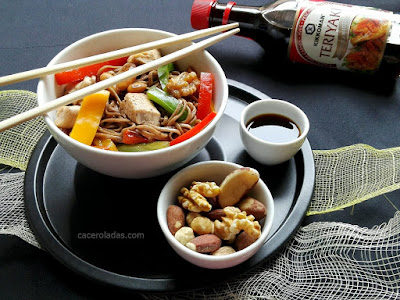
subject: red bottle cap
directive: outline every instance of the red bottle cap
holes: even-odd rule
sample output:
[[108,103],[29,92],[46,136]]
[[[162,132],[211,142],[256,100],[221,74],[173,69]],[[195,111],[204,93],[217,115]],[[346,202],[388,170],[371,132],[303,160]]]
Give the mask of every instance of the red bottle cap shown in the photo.
[[236,5],[236,2],[233,2],[231,1],[227,3],[223,16],[222,23],[222,25],[224,25],[228,24],[229,18],[230,13],[233,6]]
[[209,18],[212,6],[216,2],[218,1],[214,0],[195,0],[193,3],[192,7],[191,16],[191,24],[194,29],[204,29],[209,27]]

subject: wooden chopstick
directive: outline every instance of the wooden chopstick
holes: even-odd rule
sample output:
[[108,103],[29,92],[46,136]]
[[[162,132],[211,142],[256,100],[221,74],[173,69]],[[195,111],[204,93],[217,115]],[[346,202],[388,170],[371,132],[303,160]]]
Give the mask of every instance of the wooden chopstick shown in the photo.
[[164,56],[158,59],[142,65],[89,86],[58,98],[47,103],[7,119],[0,122],[0,132],[22,123],[60,107],[71,103],[84,97],[92,94],[133,77],[141,75],[163,65],[176,61],[196,52],[204,49],[226,38],[239,32],[240,31],[237,27],[236,29],[231,30],[201,41],[182,49]]
[[50,66],[17,73],[0,77],[0,86],[37,78],[43,76],[77,68],[101,62],[115,59],[148,50],[160,48],[172,45],[184,41],[190,41],[208,36],[220,32],[229,30],[238,27],[238,23],[233,23],[231,24],[218,26],[205,29],[159,40],[140,45],[135,46],[109,52],[75,60]]

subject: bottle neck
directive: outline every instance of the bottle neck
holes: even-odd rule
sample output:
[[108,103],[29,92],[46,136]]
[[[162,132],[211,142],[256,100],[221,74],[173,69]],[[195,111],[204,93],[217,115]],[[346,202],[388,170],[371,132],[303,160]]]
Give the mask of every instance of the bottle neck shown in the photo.
[[209,27],[217,26],[223,24],[227,22],[238,22],[241,31],[239,35],[254,38],[257,34],[257,30],[259,26],[263,19],[261,13],[260,8],[240,5],[233,5],[232,7],[228,7],[224,4],[215,3],[211,9],[209,21]]
[[[235,5],[230,9],[228,23],[238,22],[240,30],[238,36],[246,37],[253,40],[263,47],[267,54],[276,57],[278,61],[286,57],[291,29],[283,29],[265,19],[264,14],[274,9],[276,4],[280,4],[284,2],[291,2],[286,0],[281,0],[272,2],[261,7],[255,7],[239,5]],[[226,20],[226,14],[224,18],[227,6],[226,4],[221,4],[215,3],[211,9],[209,21],[209,27],[223,24],[223,20]]]
[[[275,41],[287,39],[290,35],[292,25],[295,13],[289,14],[292,10],[285,7],[283,10],[276,10],[277,5],[293,6],[292,2],[296,4],[296,1],[284,0],[278,0],[260,7],[256,7],[240,5],[234,5],[214,3],[211,9],[209,19],[209,27],[216,26],[228,23],[238,22],[240,30],[239,36],[248,37],[262,44],[267,42],[271,39]],[[269,15],[272,11],[273,15]],[[270,21],[268,18],[270,16]]]

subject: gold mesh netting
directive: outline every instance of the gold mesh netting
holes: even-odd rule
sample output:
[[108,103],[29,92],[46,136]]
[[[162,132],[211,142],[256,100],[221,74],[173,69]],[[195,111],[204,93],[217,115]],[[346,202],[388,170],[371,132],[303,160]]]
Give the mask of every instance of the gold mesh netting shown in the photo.
[[24,201],[23,194],[24,172],[9,173],[0,174],[0,234],[8,234],[17,236],[29,243],[40,248],[40,246],[31,230],[30,230],[28,222],[25,216]]
[[[38,140],[43,134],[45,130],[45,124],[42,118],[36,118],[24,124],[19,125],[0,134],[0,163],[24,170],[26,169],[30,155]],[[33,108],[36,106],[36,93],[25,91],[0,91],[0,120],[3,120],[17,114]]]
[[312,215],[330,212],[354,205],[366,200],[397,189],[400,187],[400,147],[381,150],[362,144],[358,144],[333,150],[313,150],[315,162],[316,174],[316,181],[313,198],[310,205],[307,215]]
[[[192,292],[163,295],[159,294],[142,294],[149,299],[273,299],[277,300],[298,299],[398,299],[400,295],[400,212],[397,212],[392,219],[385,223],[370,229],[348,224],[329,222],[316,222],[300,228],[289,243],[272,258],[267,260],[263,265],[242,276],[221,284],[217,288],[200,290]],[[311,215],[327,213],[347,207],[399,188],[400,180],[400,148],[377,150],[367,145],[359,144],[332,150],[314,150],[316,174],[315,191],[307,214]],[[31,153],[46,128],[41,117],[0,133],[0,163],[20,169],[20,172],[7,172],[0,174],[0,234],[12,234],[37,247],[41,247],[30,229],[25,216],[23,196],[23,187],[24,173]],[[0,121],[36,105],[36,94],[25,91],[0,91]]]
[[343,300],[375,300],[399,299],[400,275],[400,213],[396,213],[394,217],[386,224],[369,229],[348,224],[331,222],[324,223],[320,222],[313,223],[298,230],[292,240],[279,252],[259,267],[230,281],[220,284],[216,288],[190,292],[164,295],[144,294],[145,299],[186,299],[229,300],[233,299],[294,300],[322,299]]

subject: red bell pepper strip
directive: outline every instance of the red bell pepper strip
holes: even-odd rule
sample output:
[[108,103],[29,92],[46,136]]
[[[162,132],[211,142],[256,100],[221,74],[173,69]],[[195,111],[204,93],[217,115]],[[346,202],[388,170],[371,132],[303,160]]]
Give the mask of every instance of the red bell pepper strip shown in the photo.
[[87,66],[76,69],[66,71],[55,74],[55,79],[58,85],[70,83],[82,80],[87,76],[91,76],[96,74],[99,69],[103,66],[108,65],[123,66],[127,61],[127,57],[120,58]]
[[133,144],[146,143],[150,142],[150,140],[138,134],[131,130],[125,130],[123,134],[122,141],[123,144]]
[[197,110],[196,117],[201,120],[205,118],[212,110],[212,104],[213,82],[213,75],[210,73],[205,72],[201,72],[200,77],[200,85],[199,92],[198,105]]
[[202,130],[213,120],[216,115],[216,113],[214,112],[210,112],[202,121],[193,127],[193,128],[181,135],[171,141],[170,144],[172,146],[182,142],[194,136]]

